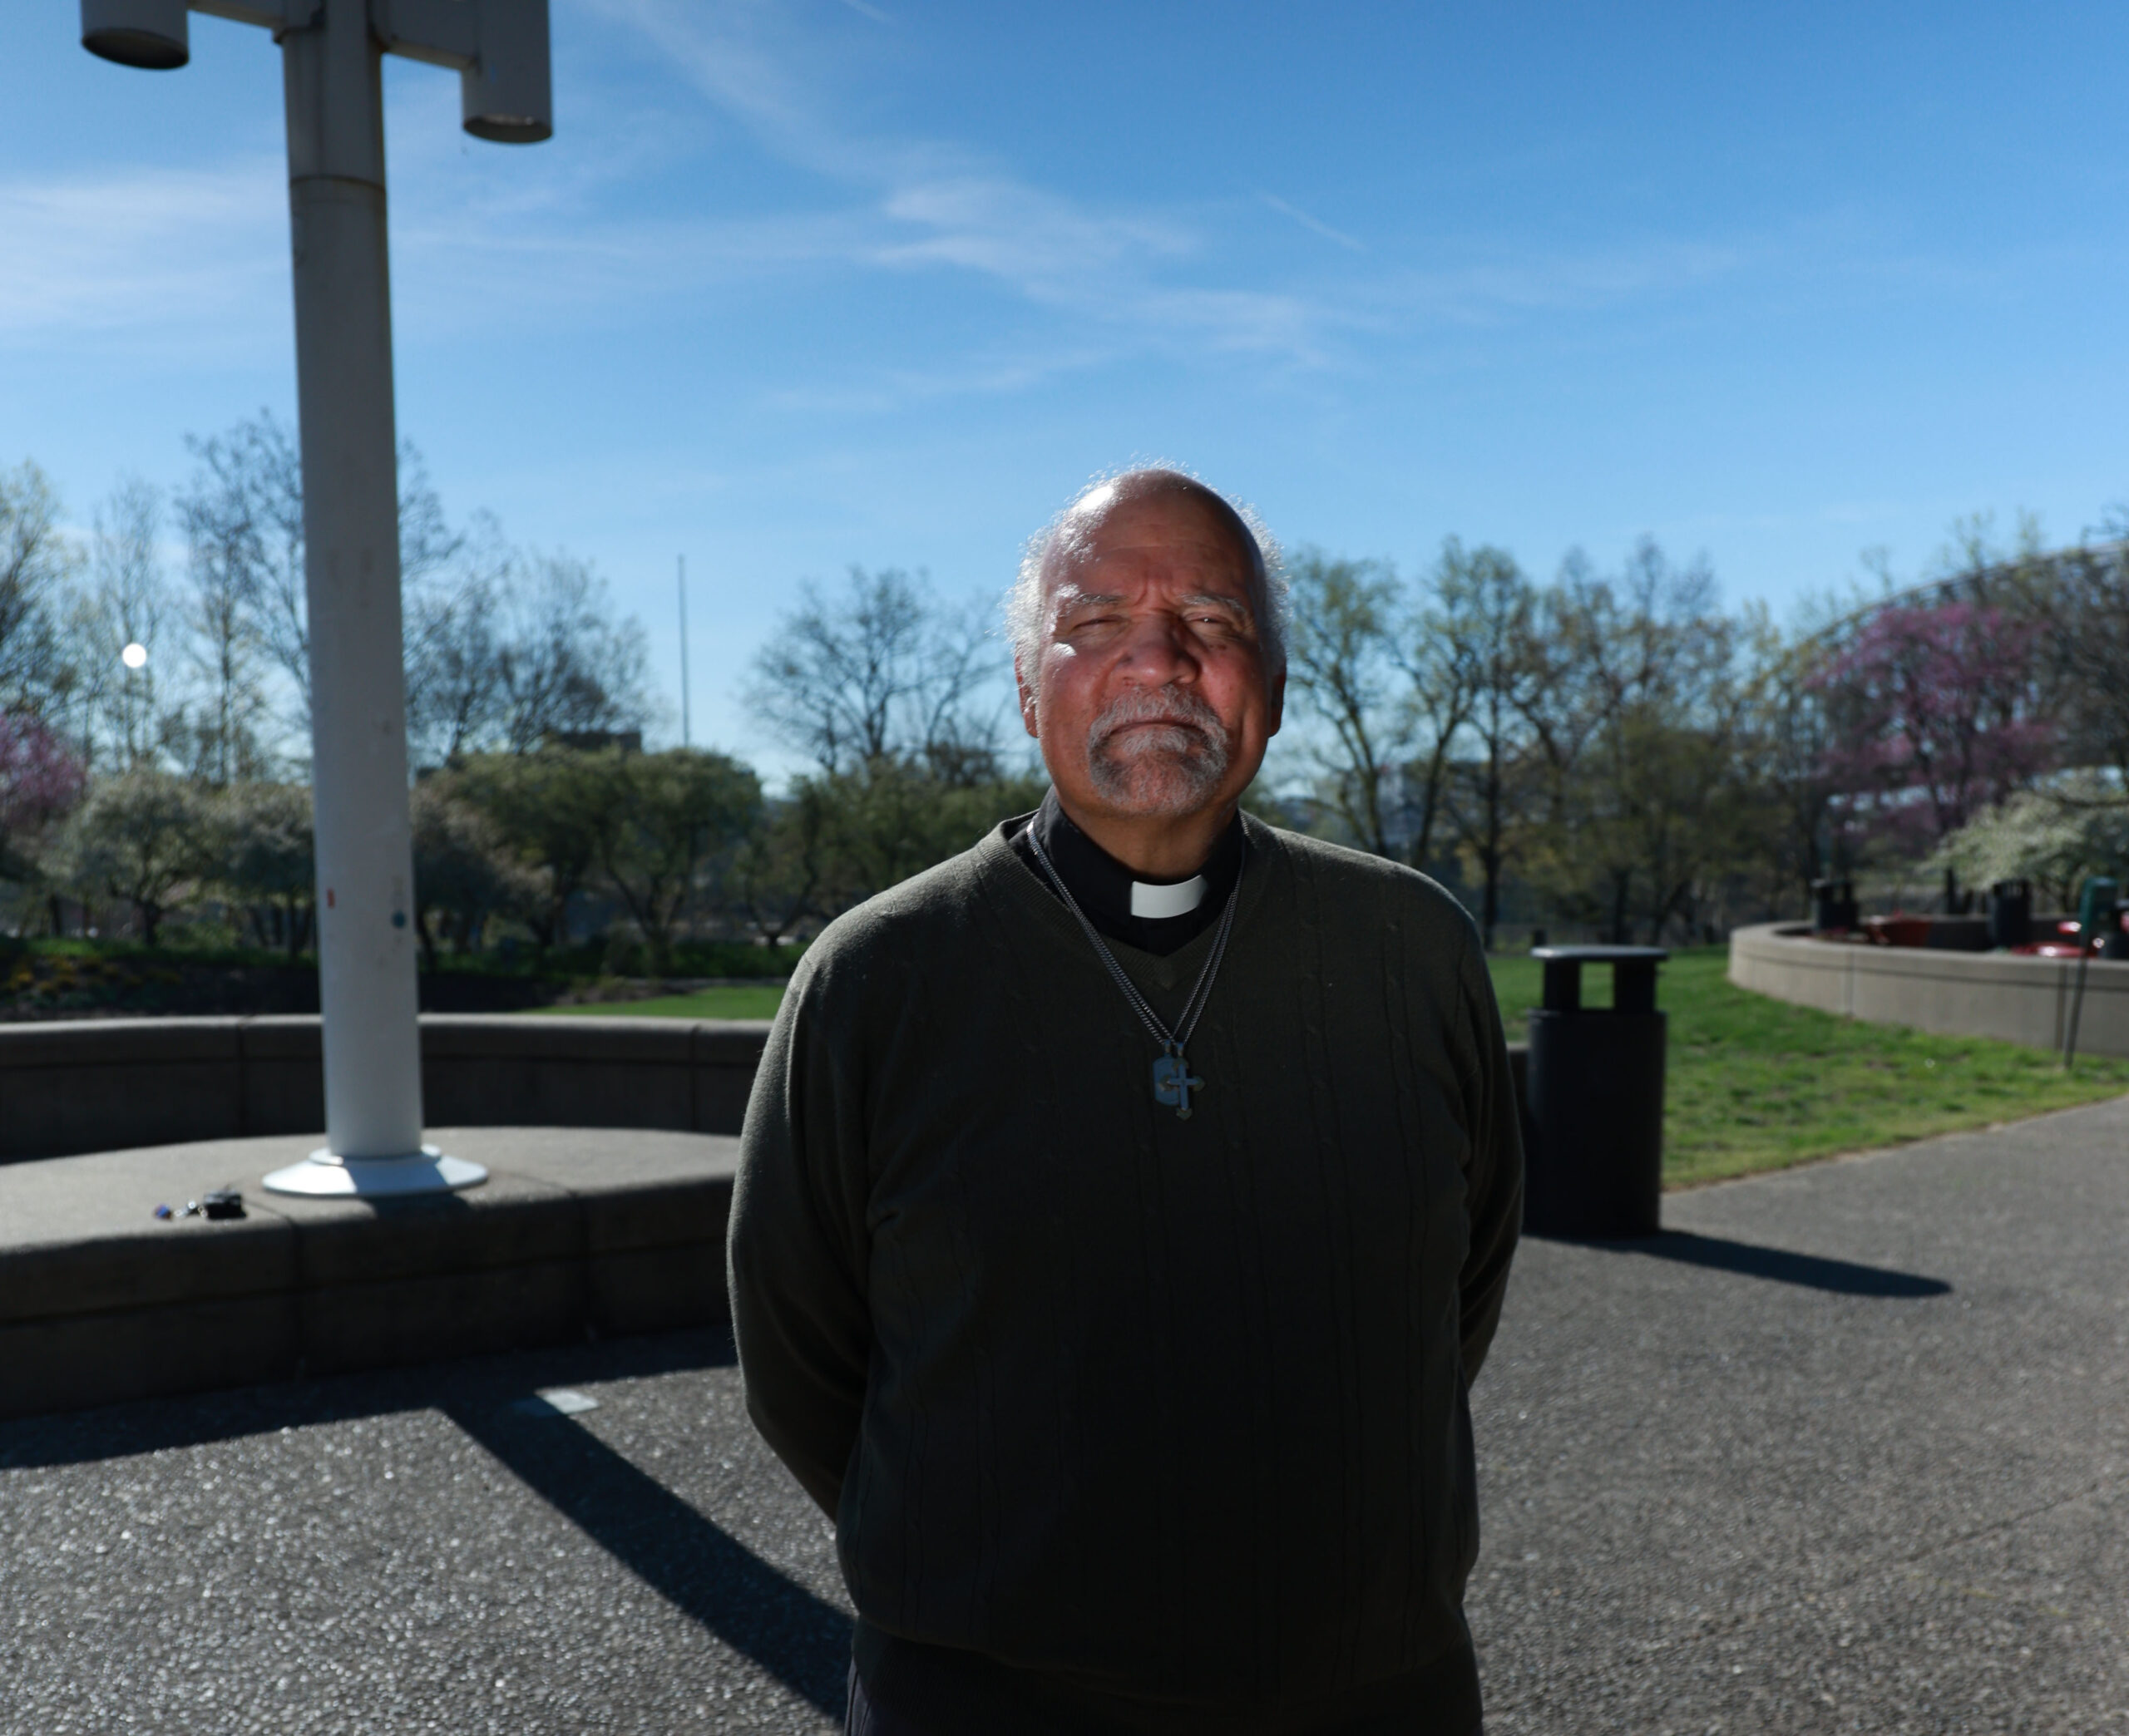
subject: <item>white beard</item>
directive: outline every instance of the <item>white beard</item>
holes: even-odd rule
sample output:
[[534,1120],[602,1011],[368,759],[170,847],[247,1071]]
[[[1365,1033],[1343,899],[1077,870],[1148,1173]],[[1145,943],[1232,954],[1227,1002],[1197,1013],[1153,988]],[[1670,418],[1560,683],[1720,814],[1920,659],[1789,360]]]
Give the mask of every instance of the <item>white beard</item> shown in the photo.
[[[1113,809],[1135,816],[1177,817],[1198,811],[1208,804],[1224,778],[1229,766],[1230,734],[1212,707],[1194,693],[1171,684],[1157,690],[1129,689],[1105,708],[1089,728],[1087,764],[1097,794]],[[1129,727],[1159,719],[1166,727]]]

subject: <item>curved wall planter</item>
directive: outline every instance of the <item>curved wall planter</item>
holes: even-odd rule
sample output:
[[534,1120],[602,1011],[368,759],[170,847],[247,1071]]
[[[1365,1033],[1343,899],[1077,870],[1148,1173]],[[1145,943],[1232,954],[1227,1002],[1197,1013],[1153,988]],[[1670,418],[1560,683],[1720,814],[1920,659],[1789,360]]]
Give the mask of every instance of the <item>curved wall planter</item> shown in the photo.
[[[58,1022],[0,1025],[0,1164],[91,1152],[273,1134],[321,1132],[324,1126],[320,1018],[314,1015]],[[738,1135],[769,1022],[428,1014],[421,1017],[425,1121],[428,1126],[643,1128]],[[1524,1093],[1527,1048],[1510,1045],[1511,1070],[1519,1098]]]
[[[1983,1036],[2058,1051],[2064,1040],[2079,967],[2074,960],[1815,941],[1803,924],[1766,924],[1736,930],[1731,939],[1729,977],[1736,984],[1777,999],[1870,1022],[1906,1025],[1942,1033]],[[2078,1035],[2079,1053],[2129,1058],[2129,964],[2094,960],[2089,964]]]
[[[320,1019],[313,1015],[62,1022],[0,1025],[0,1163],[203,1140],[319,1132],[324,1126]],[[421,1020],[425,1119],[432,1127],[522,1126],[645,1128],[737,1134],[769,1026],[767,1022],[424,1014]]]

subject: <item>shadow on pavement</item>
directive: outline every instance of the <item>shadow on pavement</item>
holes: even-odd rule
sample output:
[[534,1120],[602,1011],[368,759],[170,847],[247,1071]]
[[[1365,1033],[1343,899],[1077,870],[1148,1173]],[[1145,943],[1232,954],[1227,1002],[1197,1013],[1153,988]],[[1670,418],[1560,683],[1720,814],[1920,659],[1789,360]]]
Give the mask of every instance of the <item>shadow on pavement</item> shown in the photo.
[[1675,1231],[1652,1237],[1617,1240],[1549,1238],[1601,1251],[1636,1254],[1844,1295],[1885,1298],[1924,1298],[1949,1294],[1953,1287],[1942,1280],[1836,1259],[1803,1254],[1691,1232]]
[[553,1507],[674,1605],[823,1711],[838,1716],[843,1713],[851,1627],[847,1616],[763,1560],[572,1420],[529,1418],[490,1405],[452,1403],[443,1407],[446,1414]]
[[689,1369],[733,1366],[737,1358],[729,1328],[712,1328],[472,1357],[452,1361],[133,1402],[83,1411],[0,1421],[0,1468],[101,1461],[335,1421],[479,1402],[491,1392],[497,1404],[537,1388],[649,1376]]
[[575,1423],[511,1414],[509,1403],[538,1388],[590,1383],[733,1364],[737,1359],[729,1329],[709,1329],[469,1358],[442,1363],[133,1403],[82,1412],[0,1422],[0,1467],[62,1465],[113,1459],[328,1423],[427,1408],[444,1413],[533,1490],[677,1608],[827,1714],[842,1716],[850,1642],[849,1618],[760,1558]]

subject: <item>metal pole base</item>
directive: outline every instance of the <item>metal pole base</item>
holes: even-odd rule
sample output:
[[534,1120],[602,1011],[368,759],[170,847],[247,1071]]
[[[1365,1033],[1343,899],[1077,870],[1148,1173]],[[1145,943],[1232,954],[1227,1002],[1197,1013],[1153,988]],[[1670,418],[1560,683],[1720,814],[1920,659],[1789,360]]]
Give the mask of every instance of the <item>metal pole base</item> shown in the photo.
[[437,1147],[424,1144],[418,1152],[399,1157],[346,1160],[324,1148],[312,1152],[306,1160],[265,1176],[263,1186],[270,1192],[318,1196],[375,1197],[447,1192],[479,1186],[489,1177],[483,1166],[443,1154]]

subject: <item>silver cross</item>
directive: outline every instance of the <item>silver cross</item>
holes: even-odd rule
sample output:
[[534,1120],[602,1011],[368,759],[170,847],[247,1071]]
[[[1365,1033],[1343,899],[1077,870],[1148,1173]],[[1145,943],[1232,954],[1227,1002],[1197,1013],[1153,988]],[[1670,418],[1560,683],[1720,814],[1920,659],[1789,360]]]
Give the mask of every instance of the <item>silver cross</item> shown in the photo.
[[1191,1117],[1190,1092],[1204,1088],[1205,1081],[1192,1076],[1189,1067],[1178,1048],[1160,1057],[1152,1064],[1155,1100],[1162,1105],[1176,1107],[1179,1120]]

